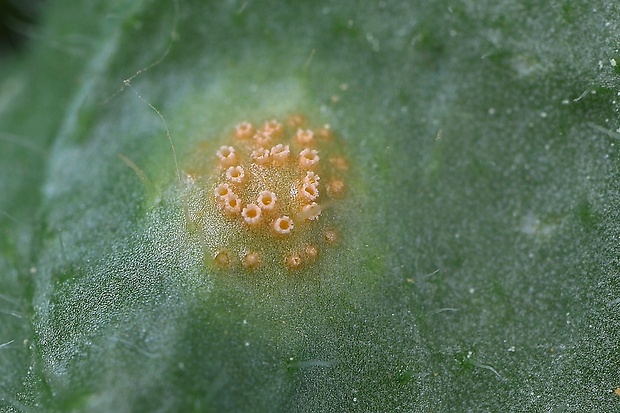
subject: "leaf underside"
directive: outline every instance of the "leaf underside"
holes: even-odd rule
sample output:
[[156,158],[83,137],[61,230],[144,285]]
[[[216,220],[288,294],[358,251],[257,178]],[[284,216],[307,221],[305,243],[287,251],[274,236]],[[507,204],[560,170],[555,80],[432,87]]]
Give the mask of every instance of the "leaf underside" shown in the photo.
[[[322,411],[471,411],[612,412],[620,409],[619,382],[618,190],[618,43],[619,5],[605,1],[499,1],[373,2],[363,5],[343,2],[119,1],[79,5],[67,1],[48,5],[45,25],[34,32],[30,50],[0,69],[0,333],[0,407],[8,411]],[[351,183],[345,199],[330,212],[342,234],[339,246],[321,255],[316,265],[298,273],[251,274],[210,268],[199,236],[187,229],[182,185],[177,179],[200,142],[219,142],[241,120],[284,116],[300,112],[337,130],[351,164]]]

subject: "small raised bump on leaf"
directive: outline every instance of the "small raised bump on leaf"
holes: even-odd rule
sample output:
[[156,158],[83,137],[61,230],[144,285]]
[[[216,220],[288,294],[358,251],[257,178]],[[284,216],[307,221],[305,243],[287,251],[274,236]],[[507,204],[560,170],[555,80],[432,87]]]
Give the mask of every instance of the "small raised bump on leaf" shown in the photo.
[[244,180],[245,176],[245,172],[243,167],[238,165],[236,166],[231,166],[231,167],[227,169],[226,174],[227,179],[232,182],[237,183],[242,183]]
[[304,183],[302,187],[301,193],[302,197],[309,201],[313,201],[319,197],[319,192],[316,185],[308,183]]
[[313,171],[307,171],[303,181],[306,184],[314,185],[312,186],[318,187],[320,176]]
[[327,186],[327,191],[330,196],[338,198],[343,196],[343,195],[345,191],[345,186],[344,182],[340,179],[334,179],[328,183]]
[[232,146],[221,146],[219,150],[216,153],[216,154],[220,160],[220,164],[224,167],[234,165],[236,161],[236,157],[234,149]]
[[251,158],[257,163],[255,164],[261,165],[266,164],[270,159],[270,151],[266,149],[262,148],[258,148],[252,151]]
[[288,117],[288,123],[291,127],[298,128],[299,128],[306,125],[307,120],[303,115],[299,114],[294,114]]
[[320,205],[315,202],[312,202],[311,204],[303,206],[301,211],[300,216],[303,219],[312,221],[318,219],[322,211]]
[[254,135],[255,131],[251,123],[246,121],[245,121],[236,125],[235,130],[235,136],[239,139],[249,139]]
[[313,260],[317,258],[319,254],[319,250],[317,246],[313,245],[306,245],[304,249],[304,253],[305,257],[309,260]]
[[224,183],[219,185],[218,185],[214,191],[214,194],[218,200],[224,200],[225,198],[233,193],[231,189],[229,184]]
[[299,162],[302,167],[306,169],[310,169],[316,166],[320,159],[318,155],[318,151],[313,149],[306,148],[300,152],[299,157]]
[[265,123],[262,131],[267,135],[271,136],[273,138],[278,138],[282,136],[283,132],[283,125],[279,122],[274,119],[266,122]]
[[225,208],[226,212],[232,215],[235,215],[239,213],[241,209],[241,201],[239,197],[233,193],[230,194],[223,198],[224,210]]
[[227,268],[231,267],[233,260],[232,254],[227,250],[221,250],[217,252],[216,253],[214,257],[214,261],[217,266],[224,269]]
[[288,268],[292,270],[295,270],[300,268],[303,262],[303,260],[300,254],[296,252],[292,252],[287,255],[285,259],[285,263]]
[[265,133],[261,131],[261,132],[256,133],[253,138],[256,144],[260,146],[261,147],[268,146],[272,141],[272,136],[269,134]]
[[337,231],[333,229],[327,229],[324,234],[325,239],[328,243],[333,244],[337,243],[339,239],[339,237]]
[[290,154],[290,150],[288,145],[278,144],[272,148],[270,152],[271,157],[277,162],[284,162],[289,158]]
[[257,204],[261,210],[266,211],[270,211],[274,209],[276,205],[277,198],[276,194],[270,191],[261,191],[258,196],[257,200]]
[[283,216],[276,219],[273,224],[274,231],[279,235],[285,235],[290,234],[294,227],[294,222],[289,216]]
[[249,204],[243,208],[242,212],[242,216],[245,222],[249,225],[256,225],[260,222],[261,218],[262,212],[261,208],[254,204]]
[[247,252],[244,256],[243,263],[246,268],[250,269],[254,269],[260,266],[261,262],[261,258],[259,253],[254,251],[249,251],[251,252]]
[[314,132],[311,130],[305,130],[299,129],[296,134],[296,138],[299,143],[305,146],[305,145],[309,145],[313,143],[314,141]]

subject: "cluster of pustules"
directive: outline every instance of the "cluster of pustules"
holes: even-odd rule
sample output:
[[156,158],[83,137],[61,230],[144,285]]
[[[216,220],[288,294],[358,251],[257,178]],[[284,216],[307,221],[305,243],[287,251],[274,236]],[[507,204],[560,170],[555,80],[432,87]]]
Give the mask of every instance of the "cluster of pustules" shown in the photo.
[[[297,230],[302,237],[320,217],[323,211],[320,201],[324,189],[330,197],[338,197],[343,191],[344,185],[341,179],[332,179],[322,186],[320,182],[321,160],[317,148],[322,140],[331,140],[331,132],[327,126],[314,131],[295,125],[288,133],[283,124],[272,119],[257,129],[250,122],[242,122],[234,128],[234,141],[229,145],[223,145],[215,153],[219,170],[213,189],[213,199],[222,215],[250,236],[265,240],[270,238],[284,240],[294,238]],[[304,255],[307,260],[314,259],[318,253],[318,247],[307,244],[303,253],[290,252],[286,259],[287,266],[296,267],[302,264]],[[251,250],[244,257],[246,267],[257,266],[261,261],[259,251]],[[229,266],[230,256],[222,250],[216,256],[216,262],[221,266]],[[328,242],[334,238],[334,230],[329,230],[323,235]],[[342,158],[334,158],[326,162],[343,162]]]

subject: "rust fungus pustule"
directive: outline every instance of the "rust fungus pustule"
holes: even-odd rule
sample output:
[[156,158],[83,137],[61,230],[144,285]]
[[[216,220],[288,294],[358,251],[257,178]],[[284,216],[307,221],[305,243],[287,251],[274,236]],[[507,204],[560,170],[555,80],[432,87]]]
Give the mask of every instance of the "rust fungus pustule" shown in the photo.
[[324,256],[323,252],[335,246],[339,240],[337,228],[339,205],[346,193],[349,164],[333,130],[327,125],[312,126],[305,116],[293,115],[284,120],[270,119],[254,123],[244,120],[230,126],[230,131],[222,141],[206,136],[207,142],[198,145],[191,168],[193,175],[199,177],[192,180],[187,203],[187,217],[202,236],[207,263],[222,270],[295,270],[307,267],[319,261]]

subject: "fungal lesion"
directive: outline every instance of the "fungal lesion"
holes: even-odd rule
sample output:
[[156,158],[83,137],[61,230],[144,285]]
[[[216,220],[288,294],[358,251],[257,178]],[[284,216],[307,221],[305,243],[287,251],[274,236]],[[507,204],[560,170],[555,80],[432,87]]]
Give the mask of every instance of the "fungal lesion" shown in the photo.
[[339,240],[337,225],[337,205],[345,193],[345,185],[348,163],[328,124],[312,129],[303,115],[293,115],[283,122],[273,119],[254,124],[245,119],[231,127],[231,132],[212,150],[207,142],[195,152],[191,168],[196,178],[190,191],[189,214],[193,227],[198,228],[203,240],[207,263],[223,270],[299,269],[315,263],[323,250],[332,248]]

